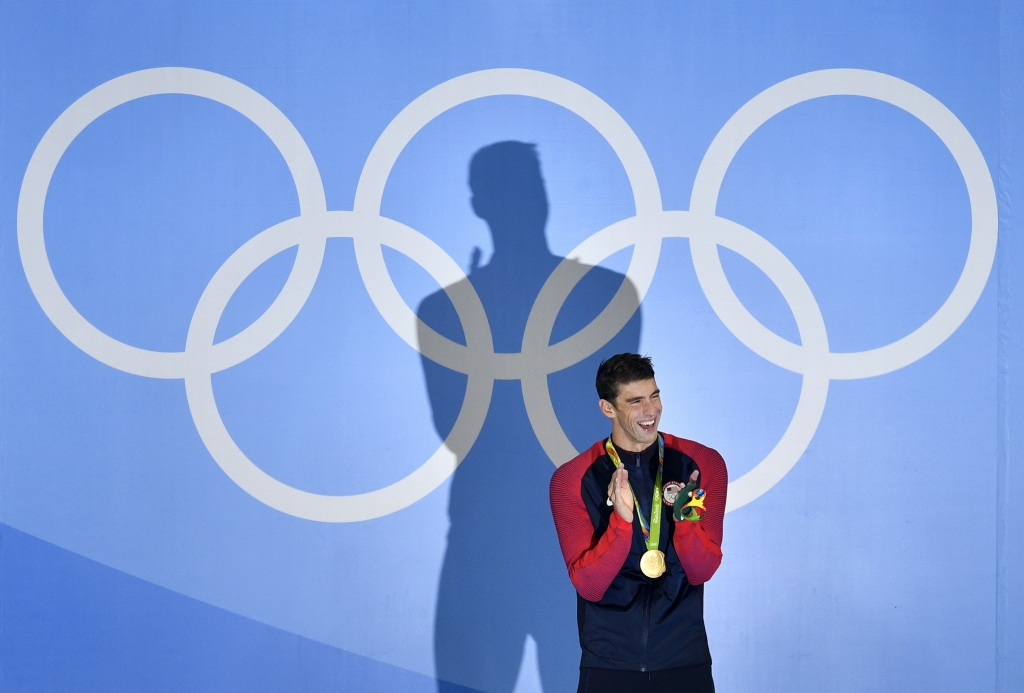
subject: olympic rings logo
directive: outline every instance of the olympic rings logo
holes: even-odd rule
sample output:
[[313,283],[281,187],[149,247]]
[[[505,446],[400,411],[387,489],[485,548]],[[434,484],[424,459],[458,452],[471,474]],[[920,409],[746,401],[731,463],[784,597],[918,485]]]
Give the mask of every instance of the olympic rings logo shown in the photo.
[[[126,74],[96,87],[67,108],[44,134],[27,167],[19,198],[17,223],[19,250],[28,282],[43,311],[65,337],[96,360],[125,372],[153,378],[184,379],[191,414],[204,444],[223,471],[252,497],[286,514],[322,522],[358,522],[395,512],[425,497],[452,474],[480,434],[496,379],[520,379],[530,423],[547,454],[557,466],[578,454],[561,429],[548,392],[547,376],[592,355],[624,327],[651,284],[664,238],[688,238],[699,283],[720,320],[742,343],[769,362],[804,376],[792,421],[772,451],[748,473],[730,484],[728,511],[746,505],[776,484],[799,460],[819,424],[831,379],[867,378],[895,371],[929,354],[958,328],[976,304],[990,273],[997,245],[997,206],[993,182],[981,151],[962,123],[940,102],[916,86],[886,74],[856,69],[832,69],[801,74],[766,89],[740,108],[717,134],[699,166],[688,211],[664,211],[654,169],[640,141],[620,115],[596,95],[571,81],[546,73],[522,69],[492,69],[462,75],[429,90],[403,109],[378,138],[361,172],[352,211],[328,211],[318,168],[304,140],[284,114],[259,93],[225,76],[191,68],[157,68]],[[172,93],[198,96],[224,104],[252,120],[278,147],[294,179],[301,215],[262,231],[233,253],[209,280],[191,319],[184,352],[145,351],[114,339],[88,322],[66,298],[49,265],[44,242],[43,212],[51,177],[68,146],[90,123],[117,106],[146,96]],[[971,241],[962,273],[949,297],[932,317],[905,337],[880,348],[850,353],[831,352],[822,313],[806,281],[783,253],[753,231],[716,215],[717,195],[731,161],[747,138],[774,115],[800,102],[832,95],[855,95],[883,101],[905,110],[928,126],[952,153],[967,186],[971,210]],[[468,376],[467,392],[455,425],[441,447],[412,474],[386,488],[357,495],[322,495],[295,489],[266,474],[237,447],[219,415],[211,375],[240,363],[264,349],[288,327],[312,292],[329,237],[352,237],[360,274],[375,306],[398,335],[427,358]],[[520,353],[495,353],[484,307],[462,269],[439,246],[415,230],[379,214],[383,190],[395,160],[415,134],[436,116],[464,102],[495,95],[520,95],[546,100],[576,113],[604,137],[621,160],[633,192],[636,215],[601,230],[580,244],[547,280],[530,312]],[[448,292],[463,326],[467,345],[456,344],[423,324],[401,298],[388,273],[381,248],[385,244],[419,263]],[[583,275],[580,270],[632,245],[633,253],[623,286],[592,323],[560,343],[548,344],[560,306]],[[792,343],[769,330],[748,312],[729,285],[718,256],[719,245],[747,258],[777,285],[797,321],[800,343]],[[298,245],[293,267],[280,294],[257,320],[233,337],[214,344],[216,330],[227,303],[246,277],[272,256]]]

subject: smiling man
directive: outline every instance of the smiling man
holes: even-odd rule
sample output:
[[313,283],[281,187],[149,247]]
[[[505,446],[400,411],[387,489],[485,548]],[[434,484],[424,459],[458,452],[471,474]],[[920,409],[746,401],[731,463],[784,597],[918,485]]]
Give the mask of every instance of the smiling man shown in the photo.
[[551,506],[563,556],[577,594],[579,635],[582,652],[578,693],[662,693],[708,693],[714,691],[710,655],[703,617],[703,585],[720,566],[723,521],[727,489],[727,470],[719,453],[698,443],[657,431],[663,407],[650,358],[625,352],[600,363],[596,381],[600,410],[611,420],[612,434],[555,471],[550,487]]

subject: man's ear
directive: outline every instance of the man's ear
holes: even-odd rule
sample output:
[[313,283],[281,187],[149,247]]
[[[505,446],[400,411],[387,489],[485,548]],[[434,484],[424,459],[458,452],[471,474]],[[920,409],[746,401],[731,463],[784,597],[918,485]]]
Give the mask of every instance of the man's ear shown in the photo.
[[599,407],[604,415],[610,419],[614,419],[616,414],[614,406],[612,403],[604,399],[599,399]]

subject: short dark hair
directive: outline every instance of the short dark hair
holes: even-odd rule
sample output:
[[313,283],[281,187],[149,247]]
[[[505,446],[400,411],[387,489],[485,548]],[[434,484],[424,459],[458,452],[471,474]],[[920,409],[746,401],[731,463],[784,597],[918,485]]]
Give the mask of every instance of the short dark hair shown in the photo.
[[654,378],[655,373],[650,357],[640,355],[632,353],[621,353],[602,361],[597,371],[596,386],[599,397],[614,404],[615,399],[618,395],[620,386],[625,384]]

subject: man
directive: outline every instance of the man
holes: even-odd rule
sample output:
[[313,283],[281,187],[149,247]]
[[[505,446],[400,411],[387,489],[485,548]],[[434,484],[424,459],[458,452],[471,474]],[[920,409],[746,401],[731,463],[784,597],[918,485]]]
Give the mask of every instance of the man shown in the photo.
[[[722,457],[713,449],[657,431],[663,407],[650,358],[624,352],[601,363],[596,380],[600,410],[613,424],[610,438],[597,443],[555,472],[550,485],[550,500],[561,549],[571,580],[577,591],[578,625],[582,653],[578,693],[686,692],[713,693],[710,655],[703,618],[703,583],[712,577],[721,562],[722,526],[727,494],[727,471]],[[684,486],[685,497],[675,503],[675,513],[668,501]]]

